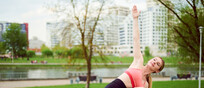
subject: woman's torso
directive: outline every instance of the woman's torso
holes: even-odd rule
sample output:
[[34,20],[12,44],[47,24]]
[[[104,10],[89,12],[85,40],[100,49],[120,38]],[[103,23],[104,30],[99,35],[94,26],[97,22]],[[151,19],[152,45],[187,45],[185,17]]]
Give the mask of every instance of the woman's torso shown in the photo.
[[[142,87],[147,88],[148,86],[148,82],[147,84],[146,78],[145,80],[142,74],[142,69],[134,68],[129,68],[125,71],[129,72],[132,77],[132,78],[134,81],[134,85],[137,87]],[[130,78],[126,72],[124,73],[118,77],[119,79],[123,81],[127,88],[128,88],[132,87],[131,79]]]

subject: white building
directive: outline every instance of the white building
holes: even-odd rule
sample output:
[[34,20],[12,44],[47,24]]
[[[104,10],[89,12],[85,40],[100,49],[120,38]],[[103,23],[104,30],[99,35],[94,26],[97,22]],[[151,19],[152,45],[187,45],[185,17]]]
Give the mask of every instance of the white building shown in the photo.
[[[139,21],[140,39],[141,50],[143,54],[143,52],[146,46],[150,47],[150,53],[154,56],[166,56],[167,32],[167,22],[166,24],[167,16],[167,9],[163,8],[165,7],[157,6],[153,6],[155,7],[149,7],[146,11],[142,11],[139,17]],[[127,49],[129,44],[129,46],[132,46],[133,44],[133,20],[132,15],[129,15],[124,21],[122,25],[121,25],[119,29],[120,41],[120,45],[127,45]],[[124,52],[129,52],[132,56],[131,51],[125,51],[124,49]]]
[[47,36],[46,34],[47,38],[46,45],[47,46],[50,48],[52,48],[57,45],[60,44],[61,40],[62,39],[60,35],[62,34],[60,34],[63,29],[64,29],[66,25],[62,22],[47,22],[46,27],[47,33],[46,31]]
[[110,21],[111,25],[110,23],[108,27],[107,25],[107,27],[104,31],[104,40],[106,44],[104,45],[118,45],[119,43],[119,36],[118,32],[119,24],[123,22],[123,20],[127,17],[130,12],[129,8],[128,7],[120,6],[111,6],[113,7],[109,7],[108,10],[108,16],[112,17],[111,18],[111,23]]

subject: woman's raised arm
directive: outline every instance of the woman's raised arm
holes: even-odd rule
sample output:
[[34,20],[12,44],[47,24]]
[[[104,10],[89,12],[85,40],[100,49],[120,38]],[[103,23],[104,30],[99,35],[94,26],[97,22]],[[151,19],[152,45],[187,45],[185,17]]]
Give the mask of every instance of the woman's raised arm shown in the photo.
[[138,23],[138,19],[140,12],[138,11],[136,6],[133,6],[132,12],[133,20],[133,50],[134,60],[132,64],[132,65],[135,64],[141,63],[142,66],[143,64],[143,58],[140,48],[140,36]]

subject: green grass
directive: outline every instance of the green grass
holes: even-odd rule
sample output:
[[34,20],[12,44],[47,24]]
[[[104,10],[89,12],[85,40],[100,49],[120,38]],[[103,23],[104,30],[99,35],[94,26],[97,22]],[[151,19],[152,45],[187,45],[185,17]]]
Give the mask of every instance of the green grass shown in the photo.
[[[154,81],[153,83],[153,87],[151,88],[198,88],[198,80],[178,80],[176,81]],[[85,88],[85,84],[74,84],[72,85],[64,85],[54,86],[50,86],[34,87],[26,87],[29,88]],[[90,85],[90,88],[103,88],[109,83],[104,83],[100,84],[98,83],[94,83]],[[203,88],[204,88],[204,81],[203,79],[201,83],[202,87]]]
[[[57,58],[49,57],[51,58],[47,57],[49,58],[45,57],[41,57],[37,56],[39,57],[34,57],[29,59],[29,60],[28,62],[26,58],[21,59],[23,58],[14,59],[13,63],[14,62],[15,63],[31,63],[31,60],[37,60],[38,62],[39,63],[44,60],[45,60],[49,63],[68,63],[68,59],[66,58],[59,58],[55,57]],[[105,58],[105,62],[99,57],[95,56],[97,57],[93,57],[92,62],[95,63],[108,63],[112,62],[116,63],[120,62],[125,63],[132,63],[133,59],[133,57],[124,57],[110,56],[106,56]],[[176,64],[178,63],[180,59],[176,57],[163,57],[163,58],[165,62],[165,63]],[[12,59],[11,61],[11,59],[1,60],[0,58],[0,63],[12,63]],[[75,63],[85,63],[85,60],[83,59],[75,59],[75,61],[74,59]],[[149,59],[151,59],[154,57],[145,57],[144,55],[144,63],[147,63]]]

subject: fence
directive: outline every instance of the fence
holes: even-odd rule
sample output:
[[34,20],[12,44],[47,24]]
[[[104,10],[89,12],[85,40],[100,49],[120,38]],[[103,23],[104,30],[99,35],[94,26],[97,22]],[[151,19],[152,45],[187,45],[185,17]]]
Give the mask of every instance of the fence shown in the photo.
[[[155,76],[163,76],[161,77],[169,76],[168,74],[167,76],[165,72],[160,72],[158,73],[153,73],[150,75]],[[198,73],[200,72],[196,71],[185,71],[187,72],[183,72],[182,74],[187,73],[191,74],[193,76],[198,76]],[[204,71],[201,71],[201,76],[204,76]]]
[[0,80],[17,80],[28,79],[28,75],[27,72],[16,72],[14,73],[0,73]]
[[[68,78],[76,77],[81,76],[86,76],[87,74],[87,72],[81,72],[69,71],[68,74]],[[92,75],[95,73],[91,72],[91,76]]]

